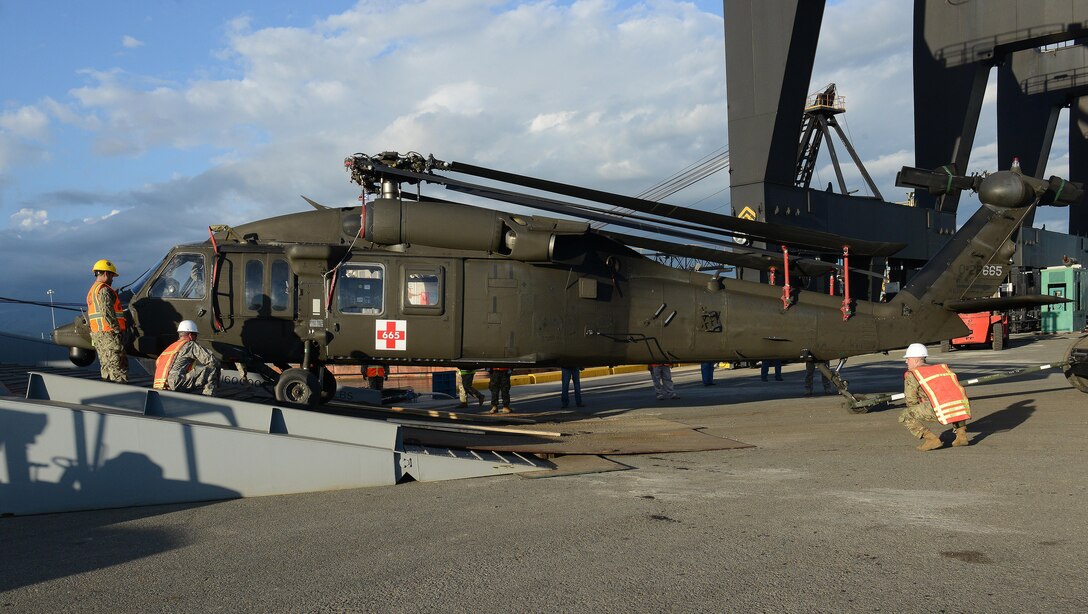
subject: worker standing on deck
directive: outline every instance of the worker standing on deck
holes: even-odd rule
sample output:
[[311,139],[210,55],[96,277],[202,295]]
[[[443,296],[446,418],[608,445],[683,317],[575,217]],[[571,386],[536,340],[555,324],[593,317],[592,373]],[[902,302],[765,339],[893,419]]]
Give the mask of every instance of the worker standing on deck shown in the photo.
[[[804,383],[805,392],[804,396],[808,397],[812,396],[813,392],[814,375],[817,368],[815,360],[806,360],[806,373]],[[821,376],[823,387],[823,392],[825,395],[833,393],[832,384],[826,375],[821,370]],[[829,366],[825,360],[825,366]]]
[[197,342],[198,332],[197,324],[191,320],[183,320],[178,327],[178,340],[172,344],[157,358],[154,385],[154,389],[191,393],[199,391],[206,396],[214,396],[220,379],[220,365],[217,358]]
[[653,363],[648,365],[651,376],[653,386],[658,400],[671,399],[679,399],[679,395],[674,391],[671,370],[671,364],[667,363]]
[[947,364],[927,365],[928,350],[921,342],[909,345],[904,355],[907,367],[904,377],[904,393],[907,406],[900,414],[898,420],[915,436],[925,441],[916,448],[920,451],[928,451],[943,447],[940,438],[922,424],[923,421],[936,422],[953,425],[955,436],[952,446],[965,446],[969,444],[965,426],[970,416],[969,403],[965,391]]
[[364,369],[364,374],[368,383],[369,388],[375,390],[383,390],[385,381],[387,377],[386,369],[381,365],[367,365]]
[[[494,367],[489,369],[489,387],[491,395],[491,405],[490,410],[486,413],[511,413],[510,400],[511,376],[511,370],[508,368]],[[500,408],[500,399],[502,404]]]
[[485,399],[484,395],[474,387],[473,381],[475,377],[476,369],[468,369],[462,368],[458,370],[458,379],[459,407],[464,408],[468,406],[467,400],[469,396],[475,397],[478,402],[481,407]]
[[582,399],[582,393],[580,381],[580,373],[581,369],[577,367],[561,367],[561,378],[562,382],[561,391],[561,405],[563,409],[569,407],[570,394],[570,388],[573,383],[575,402],[577,407],[584,407]]
[[128,365],[124,337],[127,326],[124,312],[118,294],[112,287],[112,281],[118,274],[115,266],[110,260],[100,259],[91,267],[95,280],[89,290],[86,298],[88,322],[92,343],[99,356],[101,378],[105,381],[111,381],[124,384],[128,382]]

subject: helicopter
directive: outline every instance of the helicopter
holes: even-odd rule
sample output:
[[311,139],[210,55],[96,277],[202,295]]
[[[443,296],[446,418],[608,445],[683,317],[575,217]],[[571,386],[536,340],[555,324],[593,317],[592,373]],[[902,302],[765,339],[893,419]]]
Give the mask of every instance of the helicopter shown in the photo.
[[[958,313],[1061,302],[1048,296],[992,297],[1009,270],[1014,244],[1010,239],[1036,205],[1069,205],[1082,197],[1082,188],[1057,177],[1037,179],[1012,170],[964,177],[947,167],[935,171],[903,167],[896,183],[942,195],[958,190],[977,191],[982,206],[947,243],[888,303],[858,300],[849,295],[850,275],[874,274],[849,268],[849,256],[891,256],[904,245],[859,239],[686,208],[410,153],[384,152],[376,155],[354,154],[343,161],[352,181],[362,187],[360,206],[331,208],[307,199],[313,209],[236,226],[210,226],[208,241],[176,246],[133,286],[126,309],[131,334],[126,350],[133,356],[155,357],[174,341],[181,320],[199,321],[205,341],[221,358],[273,381],[277,400],[311,406],[331,400],[337,387],[328,365],[385,365],[542,367],[766,359],[811,360],[848,397],[848,385],[826,361],[956,337],[967,332]],[[655,250],[729,265],[782,272],[783,286],[666,266],[639,250]],[[95,360],[85,316],[54,331],[54,343],[69,347],[70,360],[83,366]],[[845,280],[843,297],[810,290],[790,280],[837,271]],[[503,205],[491,208],[421,194],[424,183]],[[651,238],[592,227],[593,222],[657,235]],[[508,211],[510,205],[564,216],[527,215]],[[842,255],[842,263],[811,257],[815,253]],[[781,251],[755,247],[755,240],[778,246]],[[1088,383],[1088,373],[1076,372],[1073,382]]]

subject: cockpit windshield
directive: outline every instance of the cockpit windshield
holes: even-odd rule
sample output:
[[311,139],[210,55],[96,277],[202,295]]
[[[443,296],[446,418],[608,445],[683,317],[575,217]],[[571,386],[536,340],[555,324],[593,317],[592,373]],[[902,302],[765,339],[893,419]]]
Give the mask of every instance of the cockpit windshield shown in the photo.
[[134,296],[140,294],[144,287],[152,277],[153,273],[161,268],[162,264],[166,259],[165,257],[162,261],[144,271],[138,278],[122,287],[119,292],[127,292],[130,296]]
[[177,253],[168,259],[166,266],[151,284],[148,294],[149,297],[171,299],[203,299],[206,293],[204,256],[200,254],[188,253]]

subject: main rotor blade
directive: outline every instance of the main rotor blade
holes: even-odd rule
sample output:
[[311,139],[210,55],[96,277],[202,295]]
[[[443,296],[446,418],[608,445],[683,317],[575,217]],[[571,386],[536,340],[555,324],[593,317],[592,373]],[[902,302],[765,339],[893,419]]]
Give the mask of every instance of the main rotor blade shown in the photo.
[[[768,271],[771,266],[782,267],[782,253],[748,246],[741,247],[727,241],[680,231],[665,227],[634,221],[626,217],[616,217],[606,212],[589,209],[580,214],[586,219],[684,239],[711,243],[722,246],[730,251],[695,245],[683,245],[655,239],[608,231],[592,231],[623,244],[683,256]],[[448,187],[452,190],[493,200],[497,200],[569,215],[568,206],[578,206],[533,196],[500,190],[496,193],[487,188]],[[836,263],[791,255],[790,262],[803,275],[814,276],[827,273],[833,270],[842,271],[843,267]],[[474,207],[464,203],[427,195],[425,200]],[[865,270],[852,268],[850,272],[881,279],[882,275]],[[415,195],[406,193],[402,197],[411,200],[417,200]]]
[[[891,255],[902,249],[906,244],[868,241],[843,237],[829,233],[748,220],[644,200],[497,171],[460,163],[449,163],[451,172],[456,164],[459,172],[472,175],[463,169],[475,169],[496,175],[497,180],[520,185],[503,177],[521,178],[527,183],[556,186],[554,190],[532,185],[525,186],[635,210],[666,218],[659,223],[676,224],[678,219],[710,227],[699,231],[727,234],[742,234],[747,237],[766,240],[776,243],[813,247],[834,252],[840,252],[845,244],[856,255]],[[536,208],[536,204],[511,200],[516,193],[498,188],[485,187],[432,173],[422,173],[387,166],[372,160],[371,166],[380,167],[377,172],[443,185],[450,189],[463,188],[456,191],[469,192],[475,190],[506,194],[505,198],[495,199]],[[591,219],[588,215],[576,212],[576,207],[597,212],[591,208],[564,203],[571,208],[566,214]],[[520,195],[529,198],[536,198],[539,204],[546,201],[528,195]],[[615,215],[608,223],[619,224]],[[601,198],[590,198],[594,193]],[[663,214],[666,209],[673,215]],[[494,197],[480,194],[488,199]]]
[[[716,250],[712,248],[692,245],[682,245],[645,237],[641,237],[606,231],[596,231],[601,234],[627,245],[677,255],[742,267],[767,271],[773,266],[781,271],[783,263],[781,255]],[[841,271],[843,267],[839,264],[812,259],[791,257],[790,263],[800,275],[807,276],[825,275],[833,271]],[[865,275],[882,279],[882,275],[859,269],[851,269],[852,273]]]
[[889,256],[903,249],[906,244],[863,240],[841,236],[830,233],[765,222],[752,221],[716,213],[700,211],[678,206],[640,199],[476,166],[459,162],[449,162],[448,171],[472,175],[545,191],[626,208],[662,217],[697,223],[716,228],[740,233],[778,243],[818,247],[824,249],[839,250],[848,245],[852,253],[859,255]]
[[[645,237],[641,237],[606,231],[597,231],[603,235],[629,246],[638,247],[664,253],[735,266],[766,271],[773,267],[778,269],[782,268],[782,259],[760,254],[740,254],[696,245],[682,245]],[[835,268],[824,262],[820,262],[818,266],[807,266],[791,258],[791,264],[795,265],[800,275],[816,275],[829,273]]]
[[451,190],[486,198],[560,214],[577,216],[587,220],[604,222],[610,224],[683,239],[706,242],[729,248],[735,244],[722,238],[710,237],[663,226],[632,220],[593,210],[587,210],[567,203],[519,193],[477,186],[469,187],[465,185],[445,185]]

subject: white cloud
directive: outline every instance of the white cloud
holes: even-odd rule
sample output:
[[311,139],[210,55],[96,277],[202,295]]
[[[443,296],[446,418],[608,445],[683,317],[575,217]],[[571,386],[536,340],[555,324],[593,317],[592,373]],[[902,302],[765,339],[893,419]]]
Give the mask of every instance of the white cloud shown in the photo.
[[0,130],[11,133],[15,137],[23,138],[38,139],[44,138],[48,132],[49,122],[48,116],[41,110],[34,106],[24,106],[13,111],[0,113]]
[[561,112],[547,113],[540,114],[530,120],[529,129],[530,133],[544,132],[550,130],[564,130],[570,128],[570,121],[576,116],[576,112],[566,111]]
[[141,47],[145,44],[143,42],[129,35],[124,35],[121,42],[123,47],[127,49],[131,49]]
[[31,166],[40,162],[48,157],[45,148],[50,136],[50,125],[48,115],[36,106],[26,105],[10,111],[0,112],[0,188],[10,182],[9,175],[17,167]]
[[48,215],[48,211],[29,208],[22,208],[10,216],[14,226],[18,229],[23,231],[35,229],[49,224]]
[[111,209],[109,212],[103,215],[92,217],[86,217],[82,219],[85,224],[95,224],[113,217],[117,215],[121,212],[120,209]]

